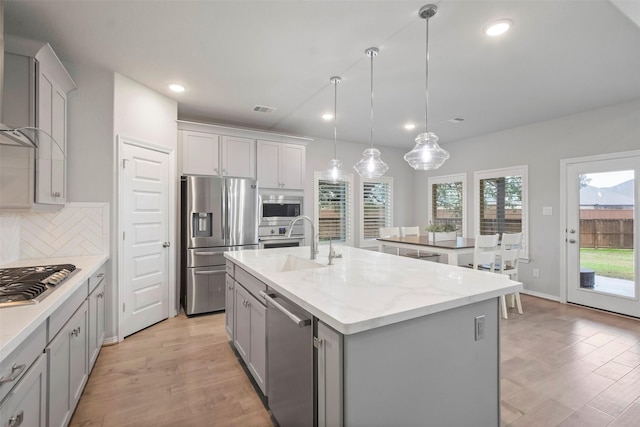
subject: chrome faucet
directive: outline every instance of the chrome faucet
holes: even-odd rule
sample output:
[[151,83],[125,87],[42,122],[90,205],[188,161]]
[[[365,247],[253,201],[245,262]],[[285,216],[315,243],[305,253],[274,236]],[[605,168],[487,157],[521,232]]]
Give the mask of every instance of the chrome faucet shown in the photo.
[[333,265],[333,260],[336,258],[342,258],[342,254],[336,254],[335,250],[333,249],[331,236],[329,236],[329,250],[328,261],[328,265]]
[[291,237],[292,232],[294,224],[298,221],[303,219],[307,220],[310,224],[311,228],[312,240],[310,248],[311,248],[310,257],[311,260],[315,260],[318,253],[318,243],[316,239],[315,228],[314,224],[310,217],[305,215],[301,215],[296,217],[290,222],[289,226],[289,230],[286,237]]

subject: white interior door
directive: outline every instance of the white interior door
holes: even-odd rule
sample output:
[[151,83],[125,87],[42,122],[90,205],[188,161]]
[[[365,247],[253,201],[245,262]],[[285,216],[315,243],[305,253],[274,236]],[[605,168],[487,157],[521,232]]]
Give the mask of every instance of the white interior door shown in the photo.
[[123,291],[123,308],[122,335],[127,336],[169,317],[169,308],[169,154],[131,144],[125,141],[122,145],[121,164],[122,177],[121,186],[123,206],[119,207],[122,211],[123,249],[122,265]]
[[640,171],[640,153],[625,153],[621,155],[612,155],[607,158],[590,159],[566,163],[566,257],[567,301],[623,314],[640,317],[639,283],[637,269],[639,264],[637,247],[638,241],[637,225],[639,216],[637,206],[639,198],[638,178]]

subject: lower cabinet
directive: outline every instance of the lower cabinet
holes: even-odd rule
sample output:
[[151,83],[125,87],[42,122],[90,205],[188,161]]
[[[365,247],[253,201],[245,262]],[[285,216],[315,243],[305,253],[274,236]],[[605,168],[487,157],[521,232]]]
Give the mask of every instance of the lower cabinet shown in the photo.
[[236,281],[235,286],[235,297],[234,306],[235,316],[233,340],[234,344],[262,392],[266,395],[266,307],[262,304],[240,284]]
[[317,405],[318,427],[343,427],[343,390],[342,386],[343,382],[343,366],[342,359],[343,337],[344,336],[318,320],[317,327],[317,336],[315,341],[315,345],[317,349]]
[[42,353],[32,365],[27,372],[20,380],[5,400],[0,403],[0,426],[5,427],[43,427],[47,426],[47,421],[46,417],[47,411],[46,405],[47,381],[47,371],[46,356]]
[[233,278],[227,273],[226,280],[225,307],[225,327],[228,338],[232,341],[234,340],[234,323],[235,303],[234,305],[235,297],[235,283]]
[[48,358],[48,427],[66,426],[69,422],[82,393],[88,377],[88,302],[85,300],[75,313],[63,327],[53,340],[49,344],[45,350]]
[[89,296],[88,301],[89,305],[88,310],[88,318],[89,326],[88,335],[89,373],[92,370],[104,342],[106,333],[105,322],[105,283],[102,281],[93,291]]

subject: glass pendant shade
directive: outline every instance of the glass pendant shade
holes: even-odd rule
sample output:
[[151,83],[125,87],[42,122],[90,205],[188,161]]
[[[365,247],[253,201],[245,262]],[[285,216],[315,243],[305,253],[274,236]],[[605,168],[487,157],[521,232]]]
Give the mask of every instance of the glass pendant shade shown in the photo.
[[322,177],[323,180],[333,183],[341,182],[346,180],[347,176],[346,172],[342,168],[342,162],[337,159],[332,159],[329,163],[327,170],[324,171]]
[[388,169],[388,165],[380,159],[381,154],[379,150],[374,148],[366,148],[363,153],[363,158],[354,165],[354,169],[358,172],[359,175],[365,178],[380,178]]
[[411,167],[417,170],[434,170],[439,168],[451,156],[448,152],[440,147],[437,142],[438,138],[433,132],[426,132],[418,135],[415,140],[416,144],[414,148],[404,156],[405,161],[407,161]]

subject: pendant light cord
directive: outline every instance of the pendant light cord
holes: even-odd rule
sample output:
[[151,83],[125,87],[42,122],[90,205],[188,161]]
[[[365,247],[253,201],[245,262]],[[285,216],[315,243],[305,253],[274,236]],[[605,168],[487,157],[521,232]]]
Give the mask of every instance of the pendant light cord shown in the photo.
[[373,66],[375,51],[370,51],[369,55],[371,59],[371,104],[370,127],[370,138],[371,148],[373,148],[374,118],[374,96],[373,75],[374,77],[373,70]]
[[429,67],[429,17],[425,17],[426,25],[426,64],[425,71],[426,69],[425,76],[425,133],[429,132],[428,131],[427,121],[428,117],[429,92],[428,89]]
[[333,78],[334,88],[334,159],[337,159],[337,123],[336,125],[337,119],[337,86],[339,82],[338,78]]

